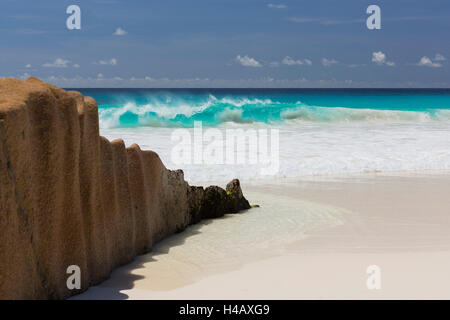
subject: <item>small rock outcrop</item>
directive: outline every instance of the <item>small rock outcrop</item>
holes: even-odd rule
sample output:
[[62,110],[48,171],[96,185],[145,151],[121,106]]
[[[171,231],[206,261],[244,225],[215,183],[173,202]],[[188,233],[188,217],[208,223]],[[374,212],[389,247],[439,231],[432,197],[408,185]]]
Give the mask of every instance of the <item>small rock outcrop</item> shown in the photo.
[[227,184],[226,189],[227,196],[228,200],[227,212],[232,213],[236,213],[244,209],[250,209],[251,207],[249,203],[245,197],[244,196],[240,185],[240,181],[237,179],[233,180]]
[[192,217],[192,221],[197,222],[203,219],[217,218],[222,216],[227,213],[236,213],[242,210],[250,209],[251,207],[248,201],[243,195],[240,184],[239,179],[235,179],[228,183],[225,190],[217,186],[210,186],[205,189],[202,187],[190,187],[189,197],[190,209],[190,216]]
[[[99,135],[98,107],[95,101],[74,91],[66,91],[33,78],[23,81],[12,79],[0,79],[0,299],[62,299],[81,292],[106,279],[114,268],[132,260],[134,256],[148,252],[157,241],[205,218],[215,218],[251,207],[244,197],[238,180],[231,181],[225,190],[215,186],[206,188],[189,186],[181,170],[173,171],[166,169],[156,152],[141,150],[138,145],[125,146],[122,140],[109,141]],[[67,288],[67,268],[74,265],[81,269],[81,289]]]

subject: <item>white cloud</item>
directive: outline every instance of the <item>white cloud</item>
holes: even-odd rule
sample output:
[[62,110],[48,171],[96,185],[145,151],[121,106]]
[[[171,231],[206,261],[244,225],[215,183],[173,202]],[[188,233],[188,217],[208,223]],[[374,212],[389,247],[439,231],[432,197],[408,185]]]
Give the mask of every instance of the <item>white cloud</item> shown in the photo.
[[387,61],[387,57],[386,54],[380,51],[378,52],[373,52],[372,55],[372,62],[373,62],[379,65],[395,66],[395,63],[390,61]]
[[282,61],[282,63],[289,66],[300,65],[312,65],[312,61],[308,59],[300,60],[296,60],[290,57],[291,56],[286,56]]
[[54,62],[50,62],[43,64],[43,67],[54,68],[67,68],[70,62],[71,61],[60,58],[57,58]]
[[294,65],[303,65],[303,62],[300,60],[295,60],[288,56],[286,56],[282,61],[283,64],[291,66]]
[[97,79],[101,80],[99,79],[104,79],[104,75],[101,73],[100,72],[97,76]]
[[435,68],[443,66],[440,63],[434,62],[429,58],[425,56],[423,57],[422,57],[417,65],[420,66],[431,67]]
[[383,52],[379,51],[381,52],[374,52],[372,55],[372,62],[374,62],[378,64],[384,64],[386,60],[386,56]]
[[32,66],[31,64],[28,64],[24,67],[29,68],[33,67]]
[[446,61],[446,58],[442,55],[438,53],[438,55],[437,53],[434,59],[436,61]]
[[237,60],[242,66],[249,67],[262,67],[261,63],[256,60],[253,58],[246,56],[248,55],[242,56],[238,55],[236,58],[236,62]]
[[23,74],[18,77],[22,80],[24,80],[30,77],[30,74],[26,73]]
[[322,65],[326,67],[332,66],[333,64],[337,64],[338,62],[338,61],[332,58],[331,59],[323,58],[322,61]]
[[97,62],[94,62],[94,64],[103,65],[117,65],[118,62],[116,58],[113,58],[109,60],[101,60]]
[[122,36],[127,34],[128,32],[123,29],[120,27],[118,27],[113,34],[113,35],[118,36]]
[[283,9],[287,8],[287,6],[283,4],[268,4],[268,6],[267,4],[268,8],[279,9]]
[[80,65],[78,64],[74,64],[73,67],[76,68],[80,68]]

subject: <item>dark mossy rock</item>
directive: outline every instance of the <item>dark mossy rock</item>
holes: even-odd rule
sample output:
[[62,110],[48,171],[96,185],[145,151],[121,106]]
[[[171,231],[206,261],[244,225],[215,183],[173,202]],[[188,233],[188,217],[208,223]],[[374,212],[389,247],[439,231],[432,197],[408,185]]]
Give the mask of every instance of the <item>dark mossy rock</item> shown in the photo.
[[195,223],[203,219],[217,218],[229,213],[236,213],[242,210],[245,210],[250,208],[249,202],[244,197],[241,189],[239,179],[235,179],[227,185],[226,190],[217,186],[211,186],[204,189],[201,187],[190,187],[188,191],[189,205],[189,212],[191,219],[191,223]]
[[227,213],[230,213],[229,203],[226,191],[218,186],[211,186],[206,188],[204,194],[200,212],[202,218],[204,219],[213,218],[217,218],[222,216]]
[[236,213],[242,210],[249,209],[251,208],[250,204],[244,196],[240,185],[240,181],[237,179],[233,180],[227,184],[226,189],[227,197],[228,195],[229,207],[230,213]]
[[190,223],[193,224],[198,223],[202,218],[201,213],[200,211],[204,195],[204,188],[202,187],[190,186],[188,190],[188,196],[189,202],[188,207],[190,219]]

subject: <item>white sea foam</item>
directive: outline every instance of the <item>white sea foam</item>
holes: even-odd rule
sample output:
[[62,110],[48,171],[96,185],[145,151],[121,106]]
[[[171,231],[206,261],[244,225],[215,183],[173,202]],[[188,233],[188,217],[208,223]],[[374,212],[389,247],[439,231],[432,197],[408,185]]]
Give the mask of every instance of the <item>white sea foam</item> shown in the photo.
[[[428,112],[405,111],[387,110],[363,109],[358,109],[335,107],[336,108],[302,106],[297,108],[286,110],[280,113],[282,118],[288,120],[298,120],[316,122],[388,122],[421,121],[429,121],[434,120]],[[440,115],[439,120],[450,120],[450,113],[441,112]]]
[[[450,170],[450,126],[448,121],[434,121],[420,118],[415,121],[378,121],[319,123],[304,123],[300,125],[294,121],[278,127],[280,138],[280,170],[275,177],[259,176],[260,168],[256,165],[187,165],[183,167],[186,179],[190,181],[225,181],[237,177],[247,181],[252,180],[282,178],[300,178],[305,176],[373,172],[439,170]],[[144,149],[149,149],[157,151],[168,168],[179,168],[171,162],[171,150],[172,146],[170,138],[173,130],[168,128],[156,128],[142,127],[140,128],[123,128],[111,129],[103,128],[101,133],[110,139],[123,138],[128,146],[136,141]],[[259,123],[248,124],[226,123],[218,128],[222,129],[233,127],[253,128],[269,126]],[[450,112],[442,112],[445,119]]]

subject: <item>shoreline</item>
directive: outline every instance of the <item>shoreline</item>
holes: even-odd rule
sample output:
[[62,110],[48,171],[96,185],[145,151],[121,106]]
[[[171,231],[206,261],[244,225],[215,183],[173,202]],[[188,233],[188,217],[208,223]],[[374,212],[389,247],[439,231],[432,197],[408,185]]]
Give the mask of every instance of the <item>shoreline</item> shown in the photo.
[[[253,251],[260,251],[260,255],[248,256],[243,245],[240,249],[241,257],[226,264],[223,260],[236,256],[233,247],[224,246],[221,259],[211,254],[213,267],[193,264],[188,272],[176,273],[190,265],[182,257],[189,257],[193,262],[200,256],[214,250],[205,246],[198,252],[188,250],[196,247],[189,243],[197,236],[199,242],[207,243],[208,231],[221,230],[238,241],[242,241],[233,228],[224,229],[223,222],[246,216],[261,216],[261,210],[204,224],[196,230],[189,230],[174,237],[181,237],[183,245],[171,246],[172,237],[162,242],[162,251],[138,257],[132,264],[115,270],[110,279],[74,299],[244,299],[387,299],[450,298],[450,280],[446,280],[446,271],[450,266],[450,223],[447,215],[450,211],[446,191],[450,189],[450,174],[431,175],[423,173],[401,176],[390,174],[348,176],[324,181],[305,181],[281,184],[268,184],[257,187],[251,184],[243,185],[244,192],[251,203],[277,200],[278,209],[268,208],[267,222],[277,217],[292,222],[288,209],[283,212],[283,206],[289,206],[288,200],[316,212],[322,212],[323,224],[315,228],[306,228],[301,236],[296,237],[295,232],[263,248],[256,246]],[[378,264],[382,271],[382,290],[369,291],[365,286],[367,265]],[[281,224],[279,233],[288,225]],[[332,216],[325,219],[325,211]],[[211,292],[210,288],[221,288]]]
[[[291,178],[287,177],[270,179],[246,179],[245,181],[241,179],[247,188],[252,188],[259,185],[269,186],[277,186],[303,183],[306,182],[326,182],[335,181],[342,182],[348,180],[353,180],[383,177],[415,178],[425,178],[430,177],[430,178],[442,176],[450,176],[450,170],[446,169],[428,169],[426,170],[410,170],[400,171],[396,170],[390,171],[376,171],[364,172],[342,173],[324,174],[306,175],[299,177],[295,177]],[[210,180],[195,180],[189,182],[199,185],[220,185],[224,184],[226,180],[208,179]]]

